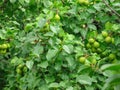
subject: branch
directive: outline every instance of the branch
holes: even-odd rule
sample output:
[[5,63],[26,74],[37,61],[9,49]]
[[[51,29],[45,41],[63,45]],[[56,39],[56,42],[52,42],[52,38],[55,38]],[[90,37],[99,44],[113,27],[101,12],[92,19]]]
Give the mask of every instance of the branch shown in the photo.
[[61,1],[64,5],[64,1],[62,0]]
[[106,0],[102,0],[109,9],[115,14],[119,17],[120,17],[120,14],[115,11],[109,4],[107,4]]

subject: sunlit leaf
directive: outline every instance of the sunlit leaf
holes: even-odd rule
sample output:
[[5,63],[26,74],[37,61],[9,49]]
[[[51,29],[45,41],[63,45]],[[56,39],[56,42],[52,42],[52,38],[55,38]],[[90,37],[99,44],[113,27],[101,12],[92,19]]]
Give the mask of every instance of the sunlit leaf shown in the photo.
[[92,80],[89,76],[85,75],[79,75],[76,79],[76,81],[80,83],[81,84],[91,85],[92,84]]
[[32,69],[34,62],[32,61],[28,61],[27,60],[26,65],[29,69]]
[[47,60],[50,60],[55,57],[58,51],[59,50],[49,49],[46,55]]

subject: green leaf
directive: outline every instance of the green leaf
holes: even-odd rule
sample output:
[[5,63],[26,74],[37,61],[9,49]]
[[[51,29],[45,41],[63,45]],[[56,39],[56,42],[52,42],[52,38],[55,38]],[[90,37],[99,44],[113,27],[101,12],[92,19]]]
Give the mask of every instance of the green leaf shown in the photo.
[[25,4],[24,0],[19,0],[19,1],[23,6]]
[[92,86],[86,86],[86,88],[85,86],[86,90],[94,90],[96,89]]
[[15,65],[19,65],[19,64],[23,63],[23,58],[14,57],[11,61],[11,64]]
[[87,38],[91,38],[92,37],[96,38],[97,36],[98,35],[96,30],[92,30],[94,31],[89,31],[87,34]]
[[103,41],[104,39],[102,35],[103,34],[98,34],[96,38],[100,41]]
[[55,81],[55,77],[53,76],[45,76],[45,81],[48,83],[54,82]]
[[29,3],[31,1],[29,0],[23,0],[27,3]]
[[93,6],[97,11],[101,11],[102,7],[100,6],[103,4],[99,3],[96,3],[98,4],[94,4]]
[[119,71],[120,65],[120,63],[116,64],[106,64],[101,67],[101,70],[112,70]]
[[51,37],[55,36],[54,35],[54,33],[52,32],[48,32],[44,34],[44,36]]
[[73,46],[69,44],[67,45],[63,45],[63,48],[65,51],[66,52],[69,54],[71,54],[73,51]]
[[34,5],[36,1],[34,0],[27,0],[29,1],[29,5]]
[[27,67],[31,70],[33,66],[34,62],[32,61],[27,61],[26,64]]
[[56,83],[51,83],[49,86],[49,88],[55,88],[59,87],[59,84],[55,82]]
[[71,86],[66,89],[67,90],[73,90],[75,89]]
[[120,28],[119,25],[115,24],[112,26],[112,30],[113,29],[112,31],[114,31],[118,30]]
[[63,48],[66,52],[70,54],[71,53],[69,47],[66,45],[64,45]]
[[81,29],[80,32],[83,38],[85,38],[87,34],[87,30],[83,29]]
[[38,26],[41,28],[43,28],[46,22],[47,22],[46,19],[42,18],[38,21]]
[[38,90],[49,90],[49,89],[48,85],[44,85],[44,84],[38,88],[40,89]]
[[50,7],[52,4],[52,2],[48,0],[46,0],[43,2],[45,7]]
[[73,69],[75,69],[76,63],[75,65],[76,62],[72,56],[68,56],[70,57],[66,57],[66,59],[70,68]]
[[92,80],[89,76],[85,75],[79,75],[76,79],[76,81],[80,83],[81,84],[91,85],[92,84]]
[[62,63],[61,62],[57,62],[54,67],[56,69],[54,70],[60,71],[61,69]]
[[47,60],[50,60],[55,57],[58,51],[59,50],[49,49],[46,55]]
[[15,64],[18,58],[16,57],[15,57],[11,60],[11,64]]
[[47,68],[48,66],[48,61],[43,61],[42,63],[38,64],[38,67]]
[[6,31],[5,30],[1,30],[0,28],[0,37],[1,39],[5,39]]
[[112,23],[108,22],[105,24],[105,29],[107,30],[111,30],[113,25]]
[[64,81],[62,81],[58,84],[62,87],[65,87],[66,86],[66,82]]
[[82,71],[86,71],[91,69],[87,66],[85,65],[83,65],[78,68],[78,72],[76,73],[81,73]]
[[92,30],[97,30],[96,26],[93,24],[88,24],[88,28],[90,28]]
[[38,58],[40,55],[41,53],[42,55],[43,51],[43,46],[42,46],[38,44],[34,47],[33,52],[33,54],[37,56]]
[[103,73],[103,75],[109,77],[115,74],[117,72],[110,70],[105,70]]
[[50,25],[50,29],[53,33],[57,34],[60,30],[61,29],[57,26]]
[[15,3],[17,1],[15,0],[10,0],[11,3]]
[[105,84],[102,90],[107,90],[105,89],[113,85],[116,86],[116,85],[120,85],[120,74],[115,74],[117,75],[114,75],[110,77],[107,79]]
[[115,87],[114,85],[114,90],[119,90],[120,89],[120,85],[116,85]]

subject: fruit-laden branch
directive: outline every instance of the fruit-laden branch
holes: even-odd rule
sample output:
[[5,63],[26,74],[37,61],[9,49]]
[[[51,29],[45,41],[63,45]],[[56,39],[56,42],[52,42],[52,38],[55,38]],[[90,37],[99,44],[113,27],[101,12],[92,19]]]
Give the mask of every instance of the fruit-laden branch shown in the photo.
[[109,9],[115,14],[119,17],[120,17],[120,14],[115,11],[109,4],[107,4],[106,0],[102,0]]

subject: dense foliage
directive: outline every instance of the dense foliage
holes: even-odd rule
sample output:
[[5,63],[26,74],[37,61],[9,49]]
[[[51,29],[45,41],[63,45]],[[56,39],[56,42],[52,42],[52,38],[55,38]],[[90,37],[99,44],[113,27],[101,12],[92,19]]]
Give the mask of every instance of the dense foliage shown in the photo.
[[119,0],[1,0],[0,3],[0,89],[3,90],[119,90],[120,88],[120,26],[120,4]]

